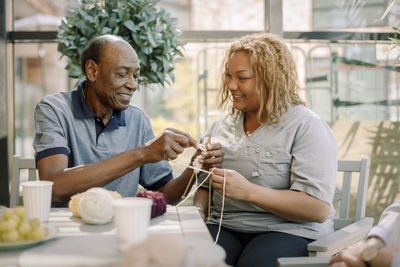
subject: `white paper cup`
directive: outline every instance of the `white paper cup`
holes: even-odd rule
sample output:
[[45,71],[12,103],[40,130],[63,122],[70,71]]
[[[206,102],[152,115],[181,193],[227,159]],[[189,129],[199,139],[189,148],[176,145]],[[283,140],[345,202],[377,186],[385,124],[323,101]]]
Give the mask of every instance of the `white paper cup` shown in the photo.
[[147,238],[148,232],[148,227],[150,222],[151,216],[151,212],[152,200],[147,198],[133,197],[129,198],[123,198],[113,201],[114,219],[114,224],[117,230],[118,247],[121,251],[125,251],[130,245],[138,243],[142,241]]
[[38,218],[42,222],[48,221],[50,211],[51,203],[52,190],[53,182],[49,181],[30,181],[22,183],[23,193],[23,201],[26,212],[27,219],[31,219]]

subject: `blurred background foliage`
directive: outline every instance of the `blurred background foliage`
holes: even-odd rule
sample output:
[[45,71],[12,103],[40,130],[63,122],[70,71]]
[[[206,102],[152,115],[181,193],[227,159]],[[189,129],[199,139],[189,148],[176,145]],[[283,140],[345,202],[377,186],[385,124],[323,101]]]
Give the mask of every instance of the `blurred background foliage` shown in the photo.
[[81,0],[80,5],[75,8],[71,9],[70,14],[63,19],[58,29],[58,51],[70,59],[66,67],[68,71],[69,77],[83,80],[85,77],[80,67],[80,56],[83,50],[91,39],[97,36],[107,34],[118,35],[130,43],[135,50],[139,58],[141,67],[141,74],[140,81],[145,84],[171,84],[174,80],[174,64],[178,58],[183,56],[180,50],[185,43],[179,39],[181,32],[177,27],[177,19],[172,17],[164,9],[156,7],[158,0]]
[[[156,135],[162,132],[165,128],[170,127],[179,129],[183,129],[192,136],[196,136],[197,131],[196,116],[196,96],[193,90],[196,74],[192,66],[193,65],[190,59],[184,59],[175,65],[176,79],[173,87],[168,87],[164,89],[160,88],[143,88],[139,91],[146,90],[148,93],[156,95],[150,99],[151,106],[146,106],[146,112],[150,116],[154,132]],[[132,100],[133,104],[135,104],[135,99]],[[164,103],[162,104],[155,104],[153,103]]]

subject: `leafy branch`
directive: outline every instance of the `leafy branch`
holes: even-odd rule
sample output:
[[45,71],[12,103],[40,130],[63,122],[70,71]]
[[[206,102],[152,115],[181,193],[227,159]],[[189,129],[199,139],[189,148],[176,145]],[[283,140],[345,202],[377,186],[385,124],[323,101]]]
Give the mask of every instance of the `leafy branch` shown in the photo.
[[107,34],[118,35],[131,44],[137,53],[140,61],[141,69],[141,74],[140,81],[146,84],[158,84],[171,83],[175,78],[173,72],[174,68],[173,64],[183,55],[181,51],[183,47],[184,43],[178,39],[181,33],[177,28],[177,19],[172,17],[163,9],[159,10],[156,6],[158,0],[81,0],[81,4],[77,8],[70,10],[70,14],[64,18],[58,30],[58,51],[60,52],[70,60],[66,67],[68,71],[69,77],[81,79],[85,79],[80,67],[80,55],[90,39],[97,36]]

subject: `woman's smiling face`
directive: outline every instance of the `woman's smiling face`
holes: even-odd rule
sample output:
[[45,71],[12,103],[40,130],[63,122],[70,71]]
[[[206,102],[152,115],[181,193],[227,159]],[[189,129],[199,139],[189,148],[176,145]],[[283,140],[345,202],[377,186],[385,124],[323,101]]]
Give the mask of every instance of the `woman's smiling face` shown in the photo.
[[227,65],[226,76],[226,83],[229,90],[232,96],[233,103],[233,107],[237,109],[246,113],[255,113],[259,110],[260,104],[259,98],[256,89],[256,79],[251,67],[250,59],[248,55],[244,52],[235,52],[230,58]]

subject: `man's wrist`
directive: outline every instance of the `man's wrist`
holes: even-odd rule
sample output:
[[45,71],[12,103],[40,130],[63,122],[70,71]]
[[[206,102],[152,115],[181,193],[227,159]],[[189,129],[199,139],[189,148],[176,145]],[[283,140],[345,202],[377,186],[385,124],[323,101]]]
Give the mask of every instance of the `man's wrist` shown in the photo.
[[367,246],[364,250],[362,254],[362,259],[367,267],[371,266],[371,262],[378,254],[380,249],[384,247],[385,245],[382,239],[378,238],[374,238],[374,240],[368,240],[369,244]]
[[133,157],[140,167],[141,166],[151,162],[151,160],[149,160],[148,152],[148,148],[146,146],[142,146],[140,147],[134,148],[134,149],[130,151],[133,153],[134,157]]

